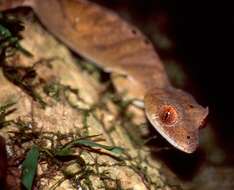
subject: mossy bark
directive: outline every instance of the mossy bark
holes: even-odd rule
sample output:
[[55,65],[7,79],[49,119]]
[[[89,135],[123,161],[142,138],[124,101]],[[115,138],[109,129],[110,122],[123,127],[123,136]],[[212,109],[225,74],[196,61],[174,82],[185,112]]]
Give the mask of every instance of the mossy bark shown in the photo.
[[[56,40],[37,22],[28,17],[24,20],[26,28],[23,35],[22,45],[33,54],[32,58],[18,53],[6,60],[6,65],[15,69],[13,73],[0,68],[0,106],[14,102],[12,113],[6,115],[5,121],[11,121],[10,124],[0,129],[0,134],[6,138],[9,158],[8,185],[20,188],[20,160],[24,159],[27,152],[34,143],[40,148],[41,152],[36,178],[34,184],[39,189],[132,189],[136,190],[153,189],[172,189],[167,183],[167,179],[161,173],[161,163],[150,156],[150,152],[141,139],[141,133],[147,133],[147,128],[141,125],[144,120],[144,111],[131,105],[131,101],[122,100],[118,93],[109,88],[110,84],[100,82],[100,74],[98,70],[92,69],[83,69],[82,64],[91,64],[79,58],[75,58],[66,47]],[[57,148],[76,138],[84,138],[104,145],[122,147],[126,151],[118,153],[106,150],[99,147],[79,146],[73,149],[75,157],[63,159],[49,154],[48,152],[55,152]],[[33,76],[28,78],[27,72],[29,67],[35,72]],[[18,83],[11,80],[10,75],[15,76],[14,81],[20,76]],[[30,89],[24,88],[24,85],[30,85]],[[173,189],[177,189],[174,185]]]

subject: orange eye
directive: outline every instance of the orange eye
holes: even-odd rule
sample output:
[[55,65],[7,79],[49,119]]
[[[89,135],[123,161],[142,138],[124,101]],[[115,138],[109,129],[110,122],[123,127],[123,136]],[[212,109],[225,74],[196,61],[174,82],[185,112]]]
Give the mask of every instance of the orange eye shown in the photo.
[[168,125],[171,125],[175,123],[177,119],[177,112],[175,108],[169,105],[166,105],[161,108],[160,116],[160,120],[164,123]]

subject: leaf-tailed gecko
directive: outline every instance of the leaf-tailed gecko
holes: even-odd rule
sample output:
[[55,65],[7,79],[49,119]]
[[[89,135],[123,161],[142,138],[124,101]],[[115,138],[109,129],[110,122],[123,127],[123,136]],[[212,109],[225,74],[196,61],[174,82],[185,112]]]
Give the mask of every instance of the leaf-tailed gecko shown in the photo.
[[123,20],[117,15],[111,11],[94,3],[83,0],[8,0],[0,4],[0,10],[6,10],[21,6],[27,6],[31,7],[42,23],[48,30],[75,52],[92,61],[99,65],[107,72],[123,74],[127,76],[127,80],[119,80],[117,88],[127,89],[130,96],[137,98],[144,101],[145,112],[147,117],[156,130],[169,142],[175,147],[187,153],[191,153],[195,151],[198,145],[199,139],[199,128],[206,117],[208,113],[208,108],[204,108],[198,104],[191,95],[179,89],[174,88],[170,83],[164,68],[150,41],[136,28]]

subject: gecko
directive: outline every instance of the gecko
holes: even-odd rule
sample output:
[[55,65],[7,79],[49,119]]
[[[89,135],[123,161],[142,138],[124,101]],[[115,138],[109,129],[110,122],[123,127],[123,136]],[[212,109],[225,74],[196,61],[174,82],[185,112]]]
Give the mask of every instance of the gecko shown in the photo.
[[105,71],[111,73],[112,77],[116,74],[122,74],[127,77],[124,79],[115,80],[115,85],[118,90],[127,90],[129,97],[133,97],[143,101],[144,105],[145,114],[152,125],[166,140],[176,148],[186,153],[193,153],[197,148],[199,144],[199,130],[208,114],[208,107],[205,108],[197,103],[193,96],[183,90],[173,87],[169,80],[163,65],[151,42],[143,34],[139,29],[124,20],[117,14],[110,10],[95,3],[84,0],[7,0],[0,4],[1,11],[19,7],[30,7],[48,31],[52,33],[59,40],[69,47],[74,52],[95,63]]

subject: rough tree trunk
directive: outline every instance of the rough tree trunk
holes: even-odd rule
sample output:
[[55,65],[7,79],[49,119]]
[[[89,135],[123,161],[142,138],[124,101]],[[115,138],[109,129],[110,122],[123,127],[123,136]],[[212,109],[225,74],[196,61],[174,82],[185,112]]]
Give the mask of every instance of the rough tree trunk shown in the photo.
[[[172,189],[163,175],[160,171],[161,165],[157,160],[151,158],[149,148],[145,147],[140,139],[140,133],[147,133],[147,128],[139,125],[144,121],[143,110],[136,108],[132,112],[128,101],[121,100],[116,92],[109,88],[108,82],[103,83],[99,80],[100,72],[96,69],[83,69],[82,65],[86,67],[90,65],[71,55],[69,50],[41,27],[40,23],[27,16],[25,23],[26,28],[23,34],[24,39],[21,44],[32,53],[34,57],[27,57],[20,53],[16,53],[13,57],[8,58],[7,65],[15,68],[14,72],[10,72],[3,68],[0,69],[0,106],[14,102],[10,109],[15,109],[6,115],[5,121],[14,121],[0,130],[0,134],[6,138],[9,158],[8,181],[9,187],[19,188],[21,170],[18,167],[33,143],[43,150],[51,150],[58,145],[68,143],[73,137],[86,138],[104,145],[122,147],[126,151],[118,153],[95,147],[83,146],[75,148],[76,159],[61,159],[50,157],[42,151],[38,166],[37,175],[34,185],[39,189],[115,189],[132,189],[136,190],[153,189]],[[29,77],[25,67],[30,68],[34,75]],[[10,80],[13,75],[17,77],[21,76],[20,81]],[[25,88],[19,82],[23,82],[31,87],[30,89]],[[93,135],[99,136],[88,138]],[[177,189],[174,185],[173,189]]]

